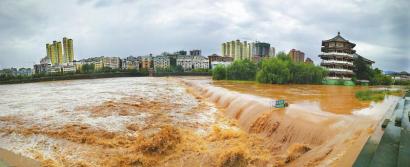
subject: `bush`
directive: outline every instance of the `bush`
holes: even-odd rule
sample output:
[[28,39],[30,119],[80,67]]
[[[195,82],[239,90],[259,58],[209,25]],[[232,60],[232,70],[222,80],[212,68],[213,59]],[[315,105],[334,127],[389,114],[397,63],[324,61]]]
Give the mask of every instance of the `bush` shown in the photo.
[[227,67],[215,67],[212,74],[214,80],[242,80],[255,81],[262,83],[267,83],[284,84],[288,83],[309,84],[313,83],[316,84],[322,84],[323,78],[327,75],[327,71],[324,69],[311,64],[299,63],[292,62],[290,58],[283,52],[279,52],[275,57],[267,59],[263,59],[256,64],[247,59],[243,60],[237,60]]
[[394,91],[388,90],[362,90],[360,91],[356,91],[355,94],[356,98],[362,101],[380,101],[384,99],[386,95],[396,95],[401,96],[402,94],[402,92],[398,90]]
[[257,69],[256,64],[250,61],[251,60],[244,59],[246,60],[237,60],[235,61],[230,65],[226,68],[226,79],[231,80],[255,80],[255,77]]
[[208,72],[208,69],[200,68],[196,68],[198,69],[193,69],[192,72],[204,72],[202,73]]
[[257,74],[256,80],[261,83],[275,83],[280,84],[291,83],[306,84],[311,83],[320,84],[325,76],[326,76],[326,72],[323,68],[314,66],[314,65],[302,63],[295,63],[285,58],[277,57],[279,58],[273,58],[265,60],[262,60],[262,64],[260,69]]
[[394,85],[410,85],[410,80],[394,80]]
[[262,61],[261,68],[258,72],[256,78],[257,81],[261,83],[277,83],[279,84],[288,83],[290,78],[290,71],[288,67],[289,62],[281,59],[275,58],[270,58],[272,59],[264,60]]
[[353,71],[355,74],[354,78],[358,80],[368,80],[370,81],[370,85],[391,85],[393,82],[392,78],[389,76],[382,74],[382,71],[377,68],[373,69],[366,63],[362,57],[358,57],[358,58],[354,60],[354,67]]
[[289,66],[291,67],[289,67],[291,75],[290,76],[290,82],[293,83],[305,84],[310,83],[320,84],[323,80],[323,79],[327,74],[326,70],[320,67],[317,67],[311,64],[299,63],[290,63]]
[[226,78],[226,68],[222,65],[218,65],[214,67],[212,71],[212,76],[213,80],[225,80]]

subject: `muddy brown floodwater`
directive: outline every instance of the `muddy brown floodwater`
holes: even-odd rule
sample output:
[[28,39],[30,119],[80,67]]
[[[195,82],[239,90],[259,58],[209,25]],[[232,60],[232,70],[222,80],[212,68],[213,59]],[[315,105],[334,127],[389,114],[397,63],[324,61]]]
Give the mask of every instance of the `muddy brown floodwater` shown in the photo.
[[[360,149],[374,130],[386,111],[392,108],[399,97],[389,96],[380,102],[360,102],[355,99],[354,92],[359,89],[369,89],[365,87],[323,86],[319,85],[270,85],[245,82],[213,81],[206,77],[166,77],[160,78],[140,77],[138,78],[122,78],[64,81],[9,85],[0,85],[0,147],[18,154],[37,160],[44,166],[223,166],[348,166],[352,164]],[[271,106],[278,99],[286,99],[290,105],[285,109],[277,109]]]
[[270,98],[279,99],[284,99],[288,102],[292,104],[301,103],[310,103],[312,107],[319,105],[322,110],[328,112],[339,114],[351,114],[353,111],[358,110],[365,108],[369,106],[370,102],[366,102],[357,100],[354,96],[356,91],[361,90],[368,89],[368,87],[362,87],[358,86],[354,87],[343,86],[325,85],[286,85],[264,84],[259,84],[252,82],[218,81],[212,81],[213,85],[222,87],[226,88],[230,90],[236,91],[247,94],[251,94]]

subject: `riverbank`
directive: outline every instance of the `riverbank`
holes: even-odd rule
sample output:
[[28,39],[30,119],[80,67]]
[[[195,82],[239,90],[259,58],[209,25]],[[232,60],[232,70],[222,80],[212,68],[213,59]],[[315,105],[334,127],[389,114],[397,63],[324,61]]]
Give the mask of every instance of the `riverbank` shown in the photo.
[[[127,77],[141,77],[148,76],[148,74],[146,73],[124,72],[117,72],[115,73],[101,73],[79,74],[59,75],[51,76],[47,76],[35,78],[31,78],[17,79],[10,80],[0,81],[0,85],[9,84],[31,83],[38,82],[52,81],[67,80],[88,79],[106,78]],[[152,75],[156,77],[171,76],[209,76],[212,74],[205,72],[180,72],[176,73],[168,72],[161,72],[159,73],[155,73]]]

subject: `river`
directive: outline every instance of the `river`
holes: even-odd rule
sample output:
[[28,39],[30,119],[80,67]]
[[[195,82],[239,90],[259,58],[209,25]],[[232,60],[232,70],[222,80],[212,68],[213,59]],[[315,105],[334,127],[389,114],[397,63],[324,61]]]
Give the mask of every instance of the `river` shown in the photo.
[[[0,147],[34,159],[45,165],[54,166],[220,166],[232,165],[267,166],[277,165],[292,166],[306,165],[311,166],[327,166],[350,165],[367,138],[374,130],[385,112],[390,109],[399,98],[391,95],[380,102],[362,102],[355,99],[354,92],[368,87],[355,87],[312,85],[273,85],[244,82],[213,81],[206,77],[131,77],[84,80],[60,81],[7,85],[0,85]],[[285,99],[290,105],[285,109],[278,109],[271,106],[278,99]]]

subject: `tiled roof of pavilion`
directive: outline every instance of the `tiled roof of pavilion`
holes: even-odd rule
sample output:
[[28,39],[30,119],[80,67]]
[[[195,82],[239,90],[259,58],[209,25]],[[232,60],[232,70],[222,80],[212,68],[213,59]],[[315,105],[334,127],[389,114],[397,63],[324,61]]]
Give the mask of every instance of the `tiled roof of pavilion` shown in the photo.
[[349,41],[343,38],[340,34],[340,32],[338,32],[337,36],[334,37],[328,40],[323,40],[326,42],[333,41],[348,42],[349,42]]
[[354,53],[353,56],[355,58],[361,57],[364,61],[370,64],[376,63],[375,62],[360,55],[356,53]]

